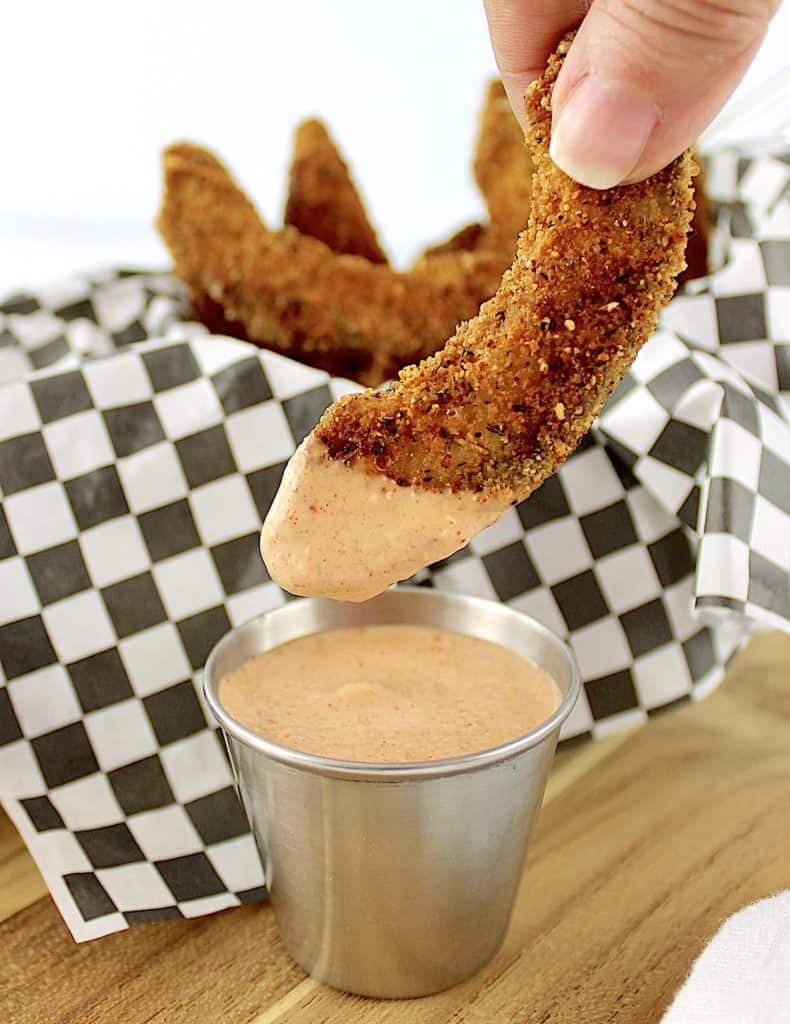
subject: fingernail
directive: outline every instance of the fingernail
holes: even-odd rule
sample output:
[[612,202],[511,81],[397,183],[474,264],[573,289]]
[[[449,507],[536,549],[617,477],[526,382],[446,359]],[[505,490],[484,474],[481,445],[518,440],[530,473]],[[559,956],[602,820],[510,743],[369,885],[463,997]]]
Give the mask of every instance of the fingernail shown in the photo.
[[611,188],[626,180],[636,167],[659,118],[658,108],[649,100],[618,83],[605,81],[592,73],[580,81],[560,111],[554,114],[550,147],[550,155],[557,166],[579,183],[597,189]]

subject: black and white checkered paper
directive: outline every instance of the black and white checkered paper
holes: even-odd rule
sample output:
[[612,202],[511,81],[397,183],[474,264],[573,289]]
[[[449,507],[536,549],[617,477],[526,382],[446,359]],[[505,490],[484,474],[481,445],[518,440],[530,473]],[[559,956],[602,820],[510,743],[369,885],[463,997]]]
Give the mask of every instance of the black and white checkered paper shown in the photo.
[[[236,796],[224,748],[200,701],[200,674],[210,648],[230,628],[288,599],[268,577],[258,555],[258,533],[289,456],[329,403],[354,386],[237,340],[215,337],[188,321],[189,307],[179,286],[167,275],[103,273],[9,299],[0,310],[0,539],[0,797],[35,858],[75,939],[85,940],[143,921],[202,914],[265,896],[261,866]],[[729,658],[756,623],[788,627],[790,552],[790,196],[790,165],[778,156],[742,161],[724,156],[709,172],[720,199],[727,261],[720,271],[679,294],[590,436],[554,477],[460,552],[415,578],[423,585],[502,600],[529,613],[569,639],[581,664],[585,689],[562,737],[601,736],[643,721],[656,711],[706,695],[720,681]]]

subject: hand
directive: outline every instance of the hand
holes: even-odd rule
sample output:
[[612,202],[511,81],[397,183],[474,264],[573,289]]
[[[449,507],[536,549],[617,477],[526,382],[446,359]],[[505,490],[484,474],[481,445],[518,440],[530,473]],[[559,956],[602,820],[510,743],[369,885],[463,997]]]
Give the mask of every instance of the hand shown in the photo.
[[555,163],[578,182],[599,189],[642,179],[664,167],[699,136],[719,112],[744,75],[758,49],[780,0],[595,0],[591,5],[581,0],[484,0],[495,57],[516,116],[523,121],[523,95],[527,85],[542,71],[547,56],[565,32],[582,22],[554,89],[551,155]]

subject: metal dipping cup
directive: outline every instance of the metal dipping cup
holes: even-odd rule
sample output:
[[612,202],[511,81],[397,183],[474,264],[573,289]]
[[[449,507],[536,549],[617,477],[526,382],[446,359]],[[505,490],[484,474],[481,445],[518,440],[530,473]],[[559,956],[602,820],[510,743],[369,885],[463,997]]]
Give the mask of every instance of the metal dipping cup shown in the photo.
[[[284,946],[294,959],[320,981],[348,992],[384,998],[418,997],[441,991],[472,975],[494,956],[502,942],[510,917],[533,824],[537,816],[561,726],[574,706],[580,687],[578,668],[568,647],[548,629],[519,612],[494,602],[418,588],[399,588],[360,605],[317,599],[298,600],[265,614],[232,631],[213,649],[206,666],[204,686],[208,706],[224,731],[239,790],[264,866],[266,882]],[[503,745],[474,754],[430,762],[391,764],[349,762],[295,751],[270,742],[237,723],[221,706],[217,694],[221,678],[258,654],[299,637],[336,628],[381,624],[417,624],[479,637],[506,646],[546,670],[563,693],[560,706],[541,726]]]

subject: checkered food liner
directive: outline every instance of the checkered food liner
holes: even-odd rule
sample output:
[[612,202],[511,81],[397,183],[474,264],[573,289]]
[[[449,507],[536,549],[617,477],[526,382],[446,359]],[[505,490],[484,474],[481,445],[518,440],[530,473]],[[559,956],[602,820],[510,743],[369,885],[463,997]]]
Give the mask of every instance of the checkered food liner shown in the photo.
[[[265,897],[263,875],[222,744],[201,703],[200,672],[211,647],[230,628],[286,600],[258,557],[258,533],[289,456],[329,403],[354,386],[237,340],[211,336],[192,323],[182,289],[167,275],[108,272],[69,280],[7,301],[0,312],[0,588],[0,794],[76,940],[88,939],[143,921],[195,916]],[[721,157],[708,174],[722,201],[720,227],[730,257],[720,271],[680,293],[591,434],[557,474],[459,553],[417,575],[418,584],[500,600],[531,614],[570,640],[581,665],[585,689],[562,737],[600,736],[644,721],[656,711],[706,695],[719,681],[729,658],[755,623],[787,626],[790,525],[790,211],[788,162],[775,156],[743,161]]]

